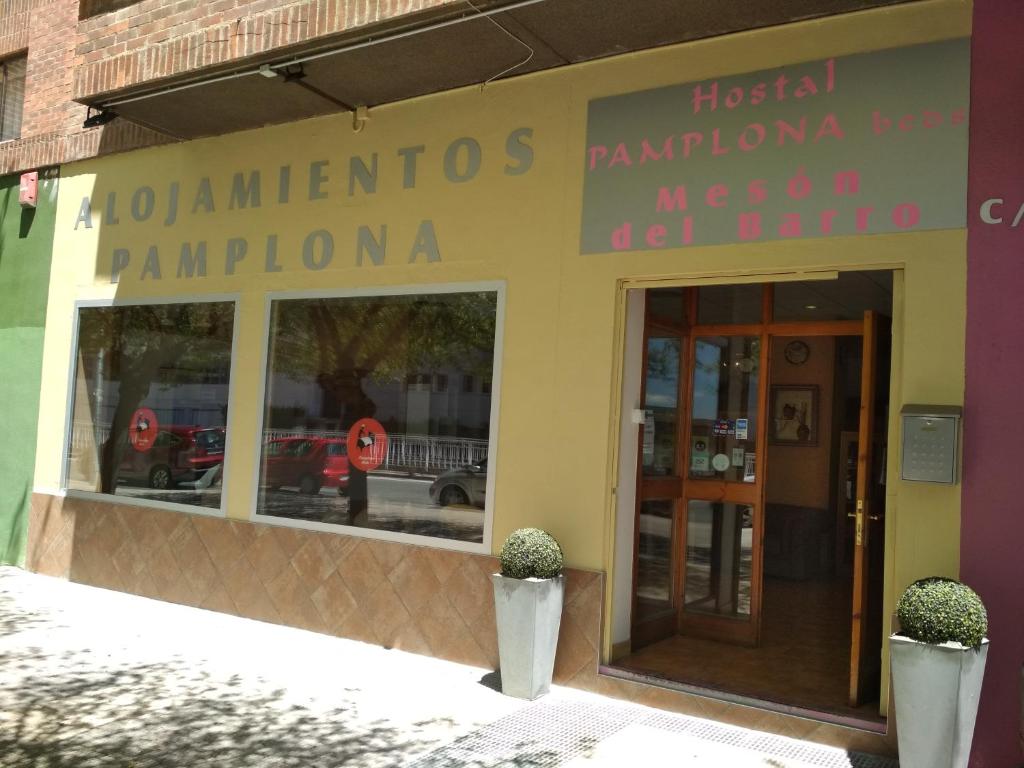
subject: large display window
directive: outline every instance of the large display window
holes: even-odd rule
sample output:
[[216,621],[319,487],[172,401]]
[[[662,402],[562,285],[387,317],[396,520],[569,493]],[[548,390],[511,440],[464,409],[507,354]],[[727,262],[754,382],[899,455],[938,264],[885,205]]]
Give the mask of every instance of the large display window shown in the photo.
[[497,346],[500,342],[501,291],[498,285],[478,290],[417,288],[415,292],[374,295],[272,297],[270,301],[266,380],[258,470],[257,518],[319,529],[355,527],[386,539],[409,535],[481,545],[489,528],[489,488],[493,487],[493,461],[489,461],[495,436]]
[[222,505],[222,479],[226,452],[229,397],[236,303],[229,301],[79,306],[71,400],[71,425],[66,458],[66,489],[124,497],[143,503],[220,509]]

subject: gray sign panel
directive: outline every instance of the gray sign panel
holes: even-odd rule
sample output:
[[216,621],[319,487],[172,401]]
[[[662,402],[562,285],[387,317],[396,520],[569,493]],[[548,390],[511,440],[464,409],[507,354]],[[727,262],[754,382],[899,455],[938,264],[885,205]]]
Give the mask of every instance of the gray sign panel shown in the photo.
[[581,242],[583,254],[743,242],[965,227],[968,129],[969,40],[965,38],[823,60],[749,74],[678,85],[593,100],[589,103]]

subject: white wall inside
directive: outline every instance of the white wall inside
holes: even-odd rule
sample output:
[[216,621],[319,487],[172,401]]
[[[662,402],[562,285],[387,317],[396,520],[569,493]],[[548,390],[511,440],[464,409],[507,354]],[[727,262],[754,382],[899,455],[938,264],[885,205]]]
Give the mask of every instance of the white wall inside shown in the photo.
[[628,290],[627,297],[619,453],[616,504],[615,546],[612,591],[612,644],[622,643],[630,638],[635,527],[636,483],[638,455],[638,424],[633,423],[633,411],[642,407],[641,396],[645,299],[645,290]]

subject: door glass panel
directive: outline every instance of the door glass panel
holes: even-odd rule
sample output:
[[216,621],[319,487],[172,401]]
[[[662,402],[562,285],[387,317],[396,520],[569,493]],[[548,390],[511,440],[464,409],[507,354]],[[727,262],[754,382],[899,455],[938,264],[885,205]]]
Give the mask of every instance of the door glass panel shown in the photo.
[[674,502],[670,500],[653,500],[641,502],[639,518],[639,542],[636,591],[637,595],[637,618],[642,619],[653,614],[660,613],[671,608],[672,600],[671,575],[672,571],[672,539]]
[[759,284],[740,284],[738,285],[705,286],[698,289],[697,323],[702,325],[715,324],[761,323],[763,286]]
[[751,483],[755,481],[755,443],[757,431],[758,391],[761,340],[759,336],[697,337],[695,345],[689,476],[696,479],[714,479]]
[[682,323],[684,319],[684,288],[670,288],[652,289],[647,292],[648,311],[651,317],[674,323]]
[[697,500],[690,500],[687,508],[685,582],[684,608],[688,612],[742,618],[750,615],[752,579],[753,507],[748,505]]
[[652,337],[648,338],[645,398],[645,418],[643,434],[643,474],[649,476],[676,475],[676,464],[678,433],[678,405],[680,374],[680,352],[681,342],[679,337]]

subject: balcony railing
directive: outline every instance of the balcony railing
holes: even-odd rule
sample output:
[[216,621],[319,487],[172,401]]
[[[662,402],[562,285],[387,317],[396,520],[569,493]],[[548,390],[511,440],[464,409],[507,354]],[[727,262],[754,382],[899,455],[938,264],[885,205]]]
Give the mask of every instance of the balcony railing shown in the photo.
[[[398,433],[389,433],[387,454],[380,470],[415,474],[434,475],[463,466],[477,464],[488,457],[488,441],[483,439],[462,438]],[[78,455],[94,446],[102,445],[109,437],[110,425],[96,425],[86,422],[75,422],[70,446],[72,455]],[[263,432],[263,442],[274,439],[294,437],[346,439],[347,431],[305,430],[276,430],[268,429]]]
[[[448,470],[478,463],[486,459],[488,451],[488,440],[478,439],[432,436],[398,433],[389,433],[387,454],[381,468],[385,471],[405,472],[435,475]],[[264,430],[264,441],[288,437],[334,438],[345,439],[348,432],[340,431]]]

